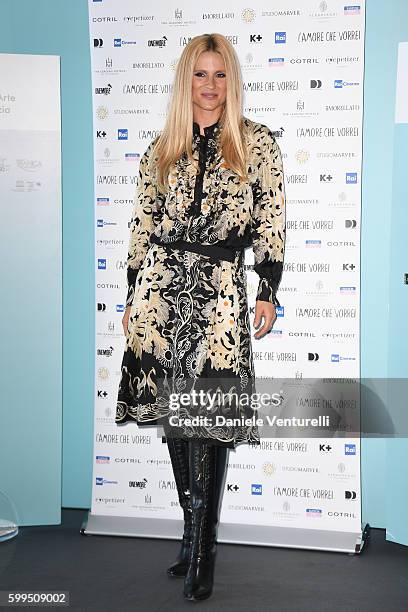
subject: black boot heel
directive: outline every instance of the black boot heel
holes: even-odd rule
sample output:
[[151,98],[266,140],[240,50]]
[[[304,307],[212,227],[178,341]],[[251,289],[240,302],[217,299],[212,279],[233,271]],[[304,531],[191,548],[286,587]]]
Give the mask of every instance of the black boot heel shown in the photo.
[[184,533],[183,535],[181,547],[179,554],[176,558],[175,563],[168,567],[167,572],[168,575],[174,577],[185,577],[187,573],[189,560],[190,542],[190,533]]

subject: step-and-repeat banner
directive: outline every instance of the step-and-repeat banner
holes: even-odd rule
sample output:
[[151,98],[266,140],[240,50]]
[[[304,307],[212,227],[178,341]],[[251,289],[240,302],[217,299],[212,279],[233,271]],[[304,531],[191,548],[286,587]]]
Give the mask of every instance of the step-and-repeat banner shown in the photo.
[[[89,2],[94,122],[96,261],[96,345],[94,471],[91,514],[181,519],[167,447],[154,428],[139,428],[133,422],[119,428],[114,422],[118,385],[125,340],[121,323],[126,295],[126,262],[131,213],[140,158],[153,137],[162,129],[177,60],[188,41],[198,34],[216,32],[226,35],[234,47],[241,62],[245,93],[244,115],[271,127],[282,150],[285,175],[287,234],[284,272],[278,295],[281,305],[273,331],[260,341],[252,340],[257,377],[303,381],[292,405],[314,408],[322,400],[335,415],[344,404],[355,416],[360,408],[352,382],[359,378],[360,218],[365,6],[332,1],[301,0],[272,2],[253,0],[251,5],[225,1],[204,3],[152,1],[144,6],[131,0],[94,0]],[[242,445],[231,453],[220,521],[232,524],[278,526],[359,533],[361,528],[360,461],[359,436],[346,437],[340,436],[305,438],[273,435],[256,447]],[[252,324],[258,278],[252,268],[253,254],[251,248],[245,253]],[[344,383],[338,398],[324,391],[324,385],[340,379]],[[319,392],[315,394],[309,381],[319,379]],[[286,414],[294,413],[287,403]]]

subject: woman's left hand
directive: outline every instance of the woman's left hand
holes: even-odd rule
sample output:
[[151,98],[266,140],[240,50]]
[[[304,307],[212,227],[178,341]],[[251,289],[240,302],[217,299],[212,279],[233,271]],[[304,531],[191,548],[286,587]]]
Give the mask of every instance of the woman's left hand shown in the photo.
[[272,327],[277,317],[276,313],[276,309],[274,304],[270,302],[257,300],[255,303],[255,316],[253,324],[255,328],[258,328],[261,322],[262,316],[264,319],[262,326],[254,335],[254,339],[258,339],[265,335]]

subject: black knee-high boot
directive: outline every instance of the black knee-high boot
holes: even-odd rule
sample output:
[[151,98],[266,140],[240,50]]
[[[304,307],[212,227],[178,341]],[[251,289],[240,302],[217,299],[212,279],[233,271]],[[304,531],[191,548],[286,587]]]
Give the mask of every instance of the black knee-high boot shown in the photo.
[[177,557],[175,563],[170,566],[167,570],[168,575],[176,577],[183,577],[187,574],[190,546],[192,516],[190,498],[189,471],[189,453],[188,442],[179,438],[174,438],[170,436],[166,438],[178,494],[180,505],[183,511],[184,519],[184,530],[180,552]]
[[188,571],[184,583],[184,596],[190,600],[200,600],[208,598],[212,594],[217,544],[217,530],[228,458],[228,448],[209,444],[193,440],[189,442],[190,490],[191,497],[192,519],[191,542]]

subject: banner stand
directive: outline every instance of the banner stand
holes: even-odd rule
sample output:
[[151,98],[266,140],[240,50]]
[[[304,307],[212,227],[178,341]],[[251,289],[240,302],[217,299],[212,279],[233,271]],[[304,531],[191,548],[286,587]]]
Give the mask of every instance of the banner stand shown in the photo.
[[[284,397],[283,416],[309,415],[323,407],[339,426],[360,418],[360,400],[354,393],[355,382],[360,379],[360,238],[364,59],[365,1],[350,6],[336,0],[330,3],[307,0],[293,10],[282,0],[267,8],[258,0],[248,8],[220,12],[227,4],[211,3],[204,12],[199,5],[156,2],[139,13],[130,0],[88,1],[93,93],[95,198],[95,277],[98,314],[95,321],[95,423],[91,507],[80,533],[85,534],[180,539],[183,525],[169,453],[153,427],[116,426],[115,410],[124,344],[123,332],[117,315],[123,316],[126,291],[126,247],[137,173],[137,161],[163,126],[177,60],[191,37],[210,31],[223,33],[236,49],[243,74],[244,116],[269,127],[282,149],[290,236],[282,298],[274,331],[253,348],[256,377],[294,380],[301,385],[298,395],[292,387]],[[219,530],[219,542],[360,553],[369,531],[361,516],[361,449],[360,428],[339,427],[338,432],[313,438],[266,436],[259,448],[243,445],[235,451],[228,465],[228,481]],[[258,280],[251,257],[246,257],[249,315],[253,313]],[[331,396],[331,388],[318,389],[309,381],[316,378],[331,386],[337,379],[350,386]]]
[[[218,538],[219,543],[297,548],[354,554],[359,554],[362,550],[370,532],[370,525],[366,524],[361,531],[339,531],[267,526],[263,525],[245,525],[229,523],[219,525]],[[183,528],[183,520],[96,515],[89,511],[81,526],[80,533],[84,535],[100,535],[170,539],[181,540]]]

